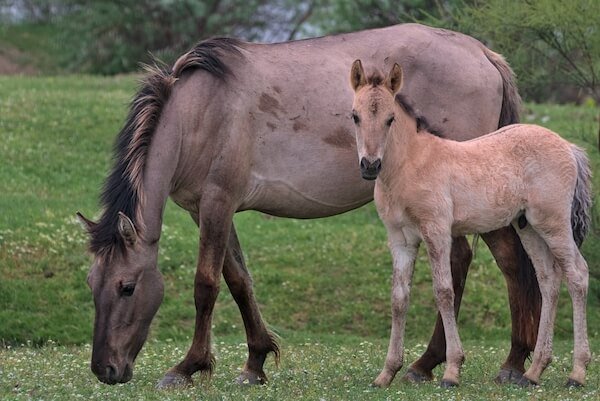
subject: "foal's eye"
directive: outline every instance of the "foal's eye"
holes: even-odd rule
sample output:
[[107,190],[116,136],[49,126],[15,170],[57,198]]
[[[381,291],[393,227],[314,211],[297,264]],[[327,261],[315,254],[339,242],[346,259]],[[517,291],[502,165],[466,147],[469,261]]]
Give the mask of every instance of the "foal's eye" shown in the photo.
[[355,124],[358,125],[360,121],[360,119],[356,113],[352,113],[352,118]]
[[391,117],[386,121],[386,125],[389,127],[394,122],[395,118],[393,116]]
[[122,283],[121,286],[120,291],[120,295],[126,297],[132,296],[134,292],[135,288],[135,283]]

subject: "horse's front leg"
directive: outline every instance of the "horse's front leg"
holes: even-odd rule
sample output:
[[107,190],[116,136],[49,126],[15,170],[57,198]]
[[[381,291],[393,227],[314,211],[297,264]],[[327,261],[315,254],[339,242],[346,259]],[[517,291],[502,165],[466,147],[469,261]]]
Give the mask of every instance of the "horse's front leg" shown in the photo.
[[424,240],[427,244],[429,258],[431,265],[434,293],[436,303],[443,322],[446,341],[446,366],[441,383],[441,387],[450,387],[457,386],[459,382],[460,370],[464,361],[464,354],[458,332],[454,307],[455,297],[452,282],[452,275],[450,263],[450,258],[452,239],[450,235],[439,234],[434,228],[435,236],[431,236],[426,231],[424,235]]
[[392,230],[388,229],[389,247],[392,255],[393,263],[392,290],[391,294],[392,314],[392,324],[388,350],[384,366],[381,372],[372,384],[379,387],[388,387],[396,374],[403,367],[404,349],[404,335],[407,311],[409,303],[410,289],[414,268],[415,259],[418,249],[418,240],[414,239],[407,239],[401,230]]
[[201,237],[199,257],[194,284],[194,295],[196,311],[195,330],[192,344],[184,360],[168,371],[158,385],[159,388],[192,384],[192,375],[198,371],[210,374],[213,368],[214,360],[210,345],[210,337],[213,311],[219,290],[221,275],[234,212],[229,195],[218,187],[214,186],[206,191],[200,205],[200,233]]
[[[432,380],[433,376],[432,370],[437,366],[446,361],[446,346],[444,329],[441,316],[438,312],[434,332],[427,348],[423,355],[410,366],[403,380],[415,383]],[[472,253],[466,237],[457,237],[452,240],[451,259],[451,264],[454,294],[454,309],[457,316],[459,311],[468,271],[472,258]]]
[[267,381],[267,377],[263,370],[263,365],[269,352],[273,352],[277,362],[279,358],[279,349],[275,335],[268,330],[261,316],[253,291],[253,285],[251,277],[246,267],[243,255],[233,224],[230,233],[228,247],[223,266],[223,275],[232,295],[238,306],[245,326],[248,348],[248,358],[237,380],[238,384],[263,384]]

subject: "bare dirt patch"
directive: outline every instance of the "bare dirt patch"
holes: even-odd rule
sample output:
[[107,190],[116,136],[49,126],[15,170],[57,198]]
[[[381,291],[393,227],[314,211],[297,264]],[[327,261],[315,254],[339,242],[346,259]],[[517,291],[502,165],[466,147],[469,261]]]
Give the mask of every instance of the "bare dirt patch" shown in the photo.
[[8,48],[3,45],[0,48],[0,75],[36,75],[38,72],[34,66],[25,62],[26,58],[24,54],[18,50],[13,48]]

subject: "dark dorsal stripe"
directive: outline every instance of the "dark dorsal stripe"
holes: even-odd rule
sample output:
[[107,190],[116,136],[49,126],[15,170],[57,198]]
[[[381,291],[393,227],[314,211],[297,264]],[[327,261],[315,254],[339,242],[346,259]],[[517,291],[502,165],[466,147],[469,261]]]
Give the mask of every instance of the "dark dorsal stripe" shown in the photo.
[[148,67],[149,72],[141,83],[140,88],[131,103],[126,121],[116,139],[113,150],[114,154],[114,164],[104,183],[100,199],[103,212],[98,224],[91,230],[89,247],[91,252],[110,257],[116,250],[125,250],[125,244],[118,232],[118,213],[122,212],[132,219],[135,226],[143,233],[143,224],[140,220],[140,208],[143,203],[143,192],[142,183],[146,156],[163,108],[177,79],[187,70],[204,70],[223,80],[231,72],[222,57],[227,54],[241,55],[239,48],[243,43],[235,39],[217,38],[198,43],[194,48],[180,58],[170,71],[163,67]]
[[417,131],[423,131],[434,135],[443,138],[444,136],[440,131],[432,127],[424,116],[418,114],[418,113],[412,105],[404,95],[404,94],[400,92],[396,94],[395,101],[402,107],[407,114],[416,120],[417,126]]

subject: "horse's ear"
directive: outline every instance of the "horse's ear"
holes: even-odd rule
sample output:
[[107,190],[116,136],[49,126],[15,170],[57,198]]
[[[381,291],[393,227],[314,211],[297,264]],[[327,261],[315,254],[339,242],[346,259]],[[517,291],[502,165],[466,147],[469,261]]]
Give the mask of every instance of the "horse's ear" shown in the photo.
[[351,86],[355,92],[356,91],[367,83],[364,70],[361,61],[357,58],[352,65],[350,77]]
[[88,233],[92,231],[97,224],[91,220],[88,219],[79,212],[76,212],[76,215],[79,221],[82,226]]
[[128,246],[132,246],[136,243],[137,239],[137,232],[133,223],[131,219],[121,212],[119,212],[118,216],[119,220],[118,225],[118,229],[120,234]]
[[400,89],[402,85],[403,81],[403,72],[401,67],[398,63],[394,63],[394,64],[388,75],[385,82],[387,88],[390,89],[393,94],[396,94]]

